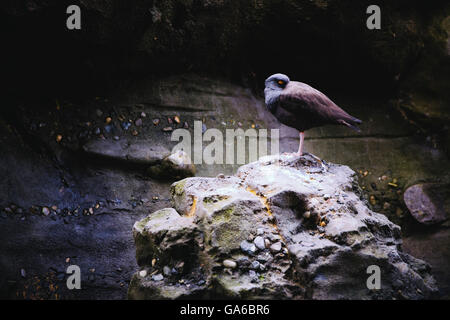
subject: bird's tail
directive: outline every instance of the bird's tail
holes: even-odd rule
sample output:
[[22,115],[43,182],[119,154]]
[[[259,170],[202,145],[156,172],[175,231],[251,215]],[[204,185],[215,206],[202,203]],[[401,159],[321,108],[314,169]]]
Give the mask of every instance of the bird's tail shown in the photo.
[[360,128],[359,128],[355,125],[358,125],[362,123],[363,122],[359,119],[352,117],[351,119],[343,120],[342,119],[338,121],[340,123],[358,132],[361,132]]

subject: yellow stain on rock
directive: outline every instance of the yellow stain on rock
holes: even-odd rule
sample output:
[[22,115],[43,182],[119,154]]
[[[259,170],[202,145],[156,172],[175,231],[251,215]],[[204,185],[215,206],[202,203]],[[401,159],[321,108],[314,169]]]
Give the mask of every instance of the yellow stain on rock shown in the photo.
[[268,204],[268,199],[262,195],[260,195],[254,190],[247,186],[246,190],[258,197],[263,205],[264,205],[270,217],[272,214],[269,203]]
[[195,213],[197,204],[197,197],[193,196],[192,195],[193,202],[191,207],[189,211],[187,216],[189,217],[193,217]]

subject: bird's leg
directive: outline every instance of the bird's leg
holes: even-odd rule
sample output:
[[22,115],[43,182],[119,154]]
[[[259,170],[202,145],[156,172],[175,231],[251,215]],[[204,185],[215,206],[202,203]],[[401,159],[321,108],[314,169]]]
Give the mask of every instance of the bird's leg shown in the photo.
[[300,132],[299,135],[300,139],[298,152],[296,154],[297,156],[301,156],[302,154],[303,148],[304,136],[304,132]]

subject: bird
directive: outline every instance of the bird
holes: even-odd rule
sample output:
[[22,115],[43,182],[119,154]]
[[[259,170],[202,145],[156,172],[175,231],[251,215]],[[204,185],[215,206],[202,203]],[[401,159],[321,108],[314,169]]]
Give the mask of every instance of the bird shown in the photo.
[[362,121],[350,115],[338,106],[324,94],[318,90],[304,83],[296,81],[291,81],[286,74],[277,73],[268,77],[265,81],[265,85],[264,94],[266,107],[281,123],[299,130],[300,143],[296,155],[301,156],[303,153],[304,132],[309,129],[329,124],[344,125],[360,133],[360,129],[356,126],[362,123]]

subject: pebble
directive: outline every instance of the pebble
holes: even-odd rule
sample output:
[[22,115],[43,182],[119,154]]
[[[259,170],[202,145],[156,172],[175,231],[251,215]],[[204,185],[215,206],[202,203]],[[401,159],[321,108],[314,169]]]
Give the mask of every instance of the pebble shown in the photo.
[[168,266],[164,266],[163,269],[163,274],[166,276],[170,276],[171,274],[171,268]]
[[241,242],[240,245],[241,250],[245,252],[250,254],[254,254],[255,253],[257,249],[255,245],[254,244],[249,242],[245,240]]
[[202,124],[202,133],[203,133],[207,130],[207,126],[204,124]]
[[257,261],[253,261],[250,266],[250,269],[257,270],[260,268],[260,263]]
[[157,274],[152,276],[152,280],[156,281],[160,281],[164,279],[164,276],[161,274]]
[[43,207],[42,210],[42,214],[45,214],[43,215],[47,216],[51,213],[50,212],[49,208],[45,207]]
[[25,269],[22,268],[20,271],[22,277],[25,278],[26,277],[26,273]]
[[96,112],[97,116],[100,117],[104,114],[103,113],[100,109],[97,109]]
[[261,236],[262,235],[264,234],[264,229],[262,228],[258,228],[257,231],[257,235]]
[[145,112],[141,112],[141,117],[144,118],[146,117],[146,113]]
[[142,270],[139,272],[139,276],[142,277],[146,277],[147,275],[147,271],[146,270]]
[[188,122],[184,122],[183,128],[184,127],[186,129],[190,128],[189,127],[189,126]]
[[156,126],[160,123],[160,119],[156,119],[158,118],[152,120],[152,121],[155,126]]
[[281,251],[282,246],[281,242],[277,242],[273,244],[270,247],[270,251],[274,253]]
[[268,239],[264,239],[264,243],[266,248],[269,248],[271,243]]
[[108,125],[104,126],[104,129],[106,133],[110,133],[112,130],[112,126],[111,125]]
[[56,137],[56,141],[59,143],[62,139],[62,135],[58,134]]
[[178,125],[180,122],[180,118],[177,116],[176,117],[175,115],[174,120]]
[[264,263],[270,261],[272,259],[272,255],[266,251],[267,252],[262,253],[257,256],[257,260]]
[[265,248],[265,241],[263,237],[259,236],[258,236],[254,239],[254,243],[257,248],[261,250],[264,250]]
[[269,236],[271,241],[274,242],[281,240],[281,237],[277,234],[272,234]]
[[101,133],[101,129],[98,127],[97,126],[94,132],[97,136],[98,135]]
[[140,118],[136,120],[135,123],[136,126],[142,126],[143,123],[141,118]]
[[112,119],[111,117],[106,117],[105,122],[107,124],[111,123]]
[[303,216],[305,219],[309,219],[311,215],[310,211],[305,211],[303,215]]
[[237,261],[238,265],[242,267],[248,267],[250,265],[250,261],[248,257],[246,256],[242,256],[244,257],[240,257]]
[[117,141],[120,139],[119,136],[114,136],[113,139]]
[[223,263],[224,267],[233,269],[237,267],[237,263],[235,261],[228,259],[224,260]]
[[131,124],[132,123],[127,122],[123,122],[122,121],[121,126],[124,130],[128,130],[130,128]]
[[163,130],[164,132],[168,132],[173,131],[173,128],[171,127],[167,127],[163,128]]

